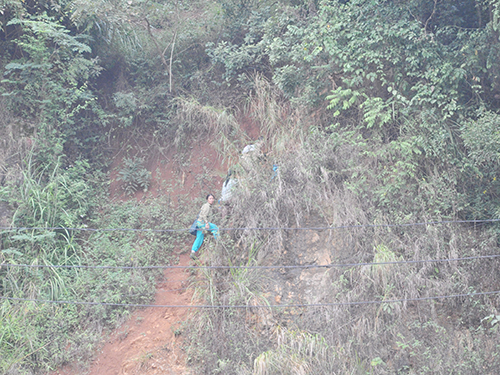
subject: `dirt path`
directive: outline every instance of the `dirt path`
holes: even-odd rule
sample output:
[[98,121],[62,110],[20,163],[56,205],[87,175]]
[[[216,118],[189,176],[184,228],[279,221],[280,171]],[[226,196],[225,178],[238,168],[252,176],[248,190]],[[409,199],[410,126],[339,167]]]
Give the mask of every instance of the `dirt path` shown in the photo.
[[[174,333],[180,328],[181,323],[187,319],[188,310],[181,308],[163,308],[152,307],[135,311],[125,324],[119,328],[110,336],[98,355],[97,359],[91,364],[89,375],[136,375],[168,374],[177,375],[186,373],[184,353],[182,349],[182,338]],[[186,289],[188,276],[188,271],[184,269],[174,269],[166,275],[165,282],[157,286],[154,305],[187,305],[191,303],[192,290]],[[189,256],[181,253],[179,265],[189,265]]]
[[[83,372],[74,369],[71,363],[49,375],[74,375],[78,374],[95,375],[151,375],[155,374],[184,375],[191,373],[185,364],[185,354],[182,348],[182,335],[176,335],[183,322],[187,321],[189,310],[185,308],[164,308],[152,307],[135,311],[123,325],[113,331],[99,351],[95,353],[95,359],[90,365],[90,369]],[[148,168],[153,174],[154,180],[180,181],[181,185],[171,194],[186,194],[193,199],[209,192],[216,193],[220,191],[227,168],[221,162],[207,140],[198,144],[191,152],[192,164],[182,167],[178,165],[173,155],[168,154],[152,159]],[[184,269],[173,269],[165,272],[165,281],[156,286],[154,305],[190,305],[193,289],[186,289],[189,271]],[[122,155],[115,155],[115,161],[111,170],[110,195],[115,199],[122,199],[116,178],[116,168]],[[242,126],[247,133],[256,139],[258,135],[258,128],[244,117]],[[179,265],[190,265],[189,254],[181,254],[177,252],[179,259]],[[157,186],[152,186],[150,192],[154,196],[158,195]],[[138,201],[142,195],[138,194]]]
[[[96,358],[91,364],[87,375],[151,375],[155,374],[182,375],[190,373],[185,364],[185,354],[182,348],[182,336],[175,335],[188,317],[188,308],[160,308],[152,307],[135,311],[125,324],[114,330],[103,346],[96,354]],[[186,194],[194,200],[201,192],[219,190],[222,183],[221,173],[225,170],[218,161],[216,153],[207,143],[203,143],[192,152],[191,159],[197,162],[180,169],[171,154],[162,160],[153,160],[148,167],[153,173],[156,180],[181,181],[182,185],[173,192],[173,196]],[[186,289],[189,271],[185,269],[173,269],[165,272],[165,281],[156,286],[154,305],[190,305],[193,289]],[[204,175],[204,170],[211,171],[203,190],[196,186],[196,178]],[[112,172],[111,196],[121,200],[120,192]],[[190,265],[189,253],[181,254],[176,250],[179,260],[179,265]],[[154,196],[158,195],[157,186],[152,186],[150,193]],[[138,199],[143,195],[138,193]],[[70,373],[60,375],[74,374]]]
[[[187,320],[188,309],[182,308],[166,308],[150,307],[144,309],[136,310],[127,321],[109,336],[103,346],[96,354],[96,358],[90,365],[90,369],[86,371],[73,367],[73,364],[69,364],[50,374],[53,375],[74,375],[78,374],[95,375],[152,375],[156,374],[175,375],[184,375],[188,373],[185,363],[185,355],[182,349],[182,336],[176,335],[183,322]],[[165,281],[157,285],[154,305],[190,305],[193,290],[186,287],[189,275],[188,270],[176,268],[165,272]],[[179,254],[179,265],[189,265],[189,254]]]

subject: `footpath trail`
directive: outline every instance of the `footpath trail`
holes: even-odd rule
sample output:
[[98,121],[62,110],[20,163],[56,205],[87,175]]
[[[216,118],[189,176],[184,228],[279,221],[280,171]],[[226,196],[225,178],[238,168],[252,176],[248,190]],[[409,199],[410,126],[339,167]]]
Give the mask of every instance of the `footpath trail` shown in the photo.
[[[184,308],[167,308],[151,307],[135,311],[127,322],[113,332],[99,352],[97,357],[91,364],[89,375],[142,375],[165,374],[177,375],[186,374],[185,355],[182,349],[182,336],[176,334],[187,317],[188,309]],[[157,286],[154,305],[187,305],[191,304],[192,290],[186,289],[189,270],[176,268],[165,274],[165,281]],[[189,254],[179,254],[179,265],[189,265]]]
[[[96,353],[96,357],[90,366],[90,370],[84,375],[152,375],[156,374],[175,375],[185,375],[191,372],[185,365],[185,354],[182,348],[182,335],[176,335],[188,317],[189,310],[185,308],[168,308],[152,307],[135,311],[130,318],[110,335],[101,349]],[[191,164],[185,171],[178,172],[174,154],[168,154],[149,165],[149,170],[154,171],[154,180],[180,181],[181,185],[171,193],[174,197],[187,193],[192,200],[200,196],[200,189],[196,187],[197,176],[203,175],[205,169],[211,171],[210,182],[204,189],[208,192],[218,190],[222,184],[221,167],[215,150],[205,140],[192,150],[191,160],[204,161]],[[156,286],[155,305],[190,305],[193,293],[193,289],[183,289],[188,287],[189,269],[176,269],[165,270],[165,280]],[[121,159],[116,155],[111,181],[110,192],[115,199],[124,199],[116,178],[116,167]],[[186,266],[190,264],[189,253],[181,254],[179,249],[173,250],[179,257],[179,265]],[[159,193],[153,185],[149,193],[156,197]],[[135,198],[140,199],[142,195],[138,193]],[[70,372],[59,374],[64,375],[74,374]]]
[[[156,374],[173,375],[185,375],[191,373],[189,368],[185,364],[185,354],[182,348],[183,335],[176,335],[188,318],[189,310],[185,308],[171,308],[151,307],[136,310],[129,319],[111,333],[97,352],[88,369],[82,370],[77,363],[71,363],[49,374],[50,375],[152,375]],[[171,193],[173,197],[187,193],[192,200],[210,192],[215,193],[220,190],[227,167],[222,165],[215,151],[207,140],[198,144],[191,152],[191,159],[197,162],[179,169],[174,153],[163,155],[148,166],[149,170],[154,171],[153,178],[159,181],[180,181],[180,186]],[[187,289],[189,270],[176,268],[165,271],[165,279],[156,286],[154,305],[191,305],[193,289]],[[110,196],[114,199],[124,199],[116,177],[116,169],[120,162],[122,155],[115,155],[115,162],[111,169]],[[179,265],[186,266],[190,264],[189,254],[180,254],[180,250],[176,248],[175,252],[179,258]],[[200,193],[198,177],[203,175],[208,170],[210,174],[204,184]],[[149,193],[153,196],[160,194],[153,185]],[[141,200],[142,194],[138,193],[135,198]]]

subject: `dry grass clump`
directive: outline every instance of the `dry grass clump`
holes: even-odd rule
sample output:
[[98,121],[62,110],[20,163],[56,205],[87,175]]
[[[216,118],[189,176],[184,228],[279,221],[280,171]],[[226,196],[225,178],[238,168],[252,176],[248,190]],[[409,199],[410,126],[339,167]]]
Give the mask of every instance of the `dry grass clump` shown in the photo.
[[[306,331],[320,333],[331,346],[347,348],[351,356],[359,356],[368,367],[375,358],[383,359],[374,369],[376,374],[391,374],[395,372],[422,374],[439,374],[456,371],[461,367],[465,369],[463,373],[482,373],[477,363],[488,360],[492,364],[494,352],[475,345],[480,342],[487,346],[498,337],[498,332],[486,326],[480,320],[493,311],[497,311],[498,298],[493,296],[480,296],[434,299],[419,301],[412,299],[468,293],[472,291],[498,290],[500,280],[498,276],[498,260],[457,262],[385,264],[360,266],[332,270],[332,281],[330,292],[332,306],[307,310],[304,315],[296,320],[296,324]],[[425,235],[429,228],[411,227],[386,233],[386,244],[372,247],[372,263],[394,262],[408,260],[436,259],[436,251],[440,252],[443,259],[454,259],[457,253],[463,256],[477,256],[494,253],[496,245],[491,241],[492,233],[487,234],[451,225],[432,227],[433,236]],[[464,337],[469,337],[474,346],[457,345]],[[488,269],[488,283],[478,274]],[[383,303],[369,301],[392,301],[401,299],[406,301]],[[420,250],[419,258],[413,257],[417,246]],[[449,238],[456,238],[450,245]],[[403,240],[415,240],[412,244]],[[464,355],[468,359],[463,362]],[[369,303],[356,304],[365,301]]]
[[[206,270],[195,277],[196,292],[193,297],[196,301],[214,306],[214,308],[194,311],[187,329],[189,337],[195,338],[188,350],[188,356],[192,359],[192,363],[198,373],[210,373],[216,369],[222,373],[250,373],[249,363],[253,360],[252,356],[263,349],[269,348],[270,342],[266,335],[260,335],[260,330],[266,330],[275,322],[271,310],[266,307],[269,303],[262,291],[263,277],[260,271],[253,269],[224,269],[222,270]],[[213,261],[217,253],[225,250],[216,248],[212,253],[205,255]],[[246,265],[255,265],[254,261],[250,259]],[[233,308],[228,306],[238,306]]]
[[[270,319],[252,319],[243,312],[229,309],[206,318],[204,335],[229,339],[220,351],[207,342],[207,351],[216,350],[223,365],[212,362],[218,371],[232,369],[234,373],[274,374],[307,373],[330,374],[438,374],[455,373],[472,374],[493,373],[500,364],[494,344],[499,338],[498,323],[487,323],[499,312],[499,296],[468,296],[434,299],[434,297],[500,290],[500,260],[480,259],[464,261],[450,260],[461,257],[498,254],[497,228],[478,228],[457,223],[408,226],[394,226],[387,212],[378,209],[368,188],[356,191],[355,184],[375,184],[375,180],[363,176],[363,169],[373,168],[378,160],[370,152],[361,152],[359,143],[350,141],[358,136],[351,131],[326,132],[307,124],[303,115],[285,117],[278,95],[265,81],[256,81],[256,89],[249,108],[264,130],[263,149],[268,150],[237,170],[238,188],[229,208],[226,227],[247,229],[226,233],[220,261],[230,264],[293,265],[298,263],[300,252],[318,250],[316,243],[324,243],[332,263],[351,263],[347,266],[333,267],[319,274],[302,270],[270,270],[263,273],[251,272],[242,279],[242,273],[217,272],[219,278],[230,285],[215,291],[217,301],[245,304],[250,312],[257,296],[264,297],[272,304],[298,303],[311,300],[326,305],[319,307],[269,309]],[[311,224],[336,227],[330,231],[317,231],[318,242],[305,244],[306,232],[298,230]],[[275,286],[286,288],[296,297],[290,298],[275,294]],[[234,355],[243,346],[254,354],[242,356]],[[259,275],[261,281],[248,283],[250,274]],[[273,164],[278,166],[278,173],[273,173]],[[292,140],[288,134],[301,134]],[[432,259],[444,260],[437,262],[426,262]],[[319,297],[310,296],[305,293],[314,293]]]
[[177,100],[177,108],[175,121],[178,125],[173,142],[174,145],[179,148],[185,143],[188,138],[197,139],[202,136],[208,136],[213,140],[213,144],[220,156],[229,162],[233,162],[238,153],[245,136],[234,116],[227,108],[218,108],[208,105],[204,105],[192,98],[185,98],[179,97]]
[[336,357],[334,348],[329,346],[324,338],[317,334],[313,334],[303,331],[293,331],[277,325],[272,332],[273,337],[277,344],[276,348],[260,354],[254,361],[254,375],[282,374],[293,374],[298,375],[326,373],[327,370],[332,374],[334,373]]
[[306,134],[305,130],[310,125],[306,115],[305,117],[301,109],[293,109],[288,102],[282,97],[282,93],[276,88],[265,78],[260,75],[256,75],[253,80],[253,92],[248,99],[247,110],[249,114],[259,125],[261,137],[262,138],[266,149],[272,150],[274,154],[280,155],[290,149],[296,149],[300,147],[305,139]]

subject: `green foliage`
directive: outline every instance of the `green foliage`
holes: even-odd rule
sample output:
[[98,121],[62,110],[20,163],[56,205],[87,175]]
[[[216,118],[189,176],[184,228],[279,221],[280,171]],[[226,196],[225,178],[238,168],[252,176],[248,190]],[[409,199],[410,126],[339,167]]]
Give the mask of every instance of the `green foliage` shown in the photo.
[[[470,79],[463,67],[463,54],[458,53],[459,48],[470,39],[470,34],[461,31],[452,43],[445,41],[448,32],[447,25],[436,25],[434,33],[429,33],[413,16],[411,3],[390,8],[378,2],[355,1],[344,5],[335,6],[324,3],[316,21],[310,24],[305,42],[305,59],[329,64],[320,69],[335,69],[343,73],[333,84],[339,87],[334,89],[328,99],[337,116],[343,111],[358,107],[368,127],[396,122],[427,106],[439,108],[440,116],[446,119],[455,116],[465,103],[471,104],[471,98],[479,94],[480,89]],[[357,27],[353,28],[343,26],[356,23]]]
[[16,201],[12,203],[18,206],[13,219],[14,226],[30,226],[41,223],[48,227],[76,227],[85,219],[92,204],[88,199],[90,188],[85,181],[86,174],[89,166],[85,161],[77,161],[74,166],[62,170],[60,159],[53,165],[44,166],[44,168],[54,168],[50,170],[36,168],[29,159],[23,177],[23,185],[19,188],[18,194],[12,194]]
[[[13,226],[69,228],[60,230],[36,229],[0,233],[0,262],[45,265],[49,268],[0,267],[1,296],[76,301],[86,300],[121,303],[149,302],[157,271],[63,269],[49,266],[88,264],[126,266],[163,264],[178,235],[126,231],[78,232],[69,227],[124,228],[161,228],[184,224],[187,213],[171,211],[167,192],[155,201],[145,194],[145,203],[112,204],[105,193],[104,175],[94,167],[108,164],[100,158],[102,150],[113,150],[121,136],[154,134],[152,147],[175,145],[180,160],[193,135],[209,137],[225,159],[233,161],[246,140],[239,127],[238,108],[244,107],[244,119],[260,127],[263,153],[238,167],[239,190],[225,220],[233,227],[292,227],[314,222],[353,229],[329,234],[326,244],[331,261],[366,262],[482,255],[497,252],[496,229],[427,226],[420,231],[403,228],[364,228],[363,224],[403,223],[447,219],[500,217],[498,190],[500,66],[499,1],[406,1],[358,0],[290,1],[222,0],[214,2],[114,1],[67,0],[37,3],[7,0],[0,2],[0,63],[3,70],[2,95],[9,105],[9,116],[0,116],[3,135],[18,121],[35,144],[32,156],[20,169],[18,182],[0,188],[0,200],[11,204]],[[329,287],[313,286],[325,302],[423,297],[487,290],[499,284],[496,262],[489,268],[479,261],[466,263],[387,265],[326,272],[322,274],[262,273],[248,270],[207,272],[199,277],[196,297],[216,304],[246,304],[247,310],[217,309],[199,312],[187,329],[190,361],[200,373],[249,373],[253,372],[376,373],[461,374],[492,373],[500,366],[494,349],[498,339],[498,303],[488,296],[423,302],[357,306],[335,306],[276,312],[254,306],[267,304],[276,286],[298,290],[313,278]],[[2,302],[0,309],[0,373],[38,373],[76,357],[87,358],[99,337],[99,327],[116,325],[129,311],[119,307]],[[293,252],[309,234],[248,232],[228,234],[223,246],[212,251],[210,261],[217,264],[295,263],[301,257]],[[151,178],[142,158],[125,158],[117,173],[127,194],[149,189]],[[203,184],[210,176],[206,172],[196,179]],[[292,298],[317,298],[306,293]]]
[[277,49],[275,44],[280,42],[274,33],[281,34],[280,30],[286,27],[286,23],[290,17],[288,9],[279,2],[244,0],[222,0],[221,4],[225,23],[225,30],[224,40],[217,43],[208,42],[206,51],[215,66],[222,67],[222,78],[227,84],[247,87],[253,85],[248,76],[249,73],[259,73],[269,77],[273,70],[269,63],[273,56],[269,54],[269,49]]
[[85,109],[93,98],[86,88],[87,80],[96,74],[95,62],[83,56],[90,51],[90,46],[80,42],[58,23],[46,16],[38,16],[27,20],[13,19],[7,24],[21,26],[24,32],[18,39],[12,41],[22,52],[24,56],[11,62],[5,66],[3,85],[5,89],[3,95],[10,98],[10,105],[15,114],[26,116],[53,123],[69,121],[73,117],[81,110]]
[[124,128],[130,127],[133,124],[134,114],[137,109],[137,101],[135,97],[134,93],[127,93],[117,92],[113,94],[114,102],[120,113],[119,112],[120,117],[118,119],[121,124]]
[[[357,0],[353,1],[325,1],[317,3],[316,12],[303,16],[304,5],[291,6],[285,2],[245,13],[253,5],[249,2],[239,8],[237,2],[223,2],[228,19],[239,11],[240,18],[248,20],[246,28],[228,29],[233,39],[208,46],[208,52],[214,62],[223,64],[225,68],[222,78],[232,79],[250,71],[260,71],[270,75],[287,96],[298,98],[302,103],[317,104],[330,89],[332,93],[328,98],[337,116],[343,113],[347,116],[357,112],[369,127],[397,124],[420,113],[423,107],[435,108],[443,119],[455,118],[461,110],[477,107],[482,97],[493,104],[494,78],[498,65],[495,58],[498,45],[485,42],[494,37],[484,21],[487,15],[482,5],[471,0],[458,4],[448,1],[431,4],[414,1],[393,5],[385,2]],[[236,20],[231,25],[239,25]],[[244,36],[237,36],[244,31]]]
[[469,120],[461,127],[461,135],[468,150],[469,150],[468,155],[474,165],[481,166],[487,164],[493,165],[498,163],[500,159],[500,149],[498,145],[500,142],[500,130],[498,126],[500,122],[500,116],[495,113],[489,112],[485,112],[476,120]]
[[21,118],[24,123],[43,138],[42,144],[50,144],[49,149],[59,142],[68,149],[77,150],[72,160],[81,155],[88,158],[95,158],[97,153],[91,151],[101,139],[102,125],[105,121],[102,111],[89,87],[92,79],[98,76],[100,68],[97,64],[97,60],[90,57],[91,49],[80,37],[74,35],[56,19],[44,14],[21,18],[12,18],[5,26],[17,29],[14,39],[6,41],[11,48],[4,50],[3,59],[11,60],[2,67],[3,77],[1,91],[12,114]]
[[[107,185],[99,180],[104,176],[90,172],[88,164],[82,161],[69,168],[61,169],[60,159],[41,167],[35,167],[33,157],[27,161],[21,186],[12,185],[1,190],[1,199],[17,208],[13,217],[13,225],[36,228],[14,231],[3,231],[0,235],[0,258],[3,263],[39,265],[50,266],[45,268],[5,267],[0,268],[0,294],[4,297],[70,301],[69,304],[22,302],[3,300],[0,306],[0,352],[0,372],[18,374],[49,370],[75,358],[84,361],[91,356],[94,345],[99,342],[102,326],[114,326],[122,321],[130,311],[125,307],[70,304],[75,302],[148,303],[152,296],[154,283],[159,274],[158,270],[134,270],[58,268],[51,265],[84,265],[137,266],[164,264],[168,261],[173,241],[182,237],[151,232],[139,233],[134,231],[92,232],[74,230],[70,227],[121,228],[161,228],[174,225],[182,215],[169,209],[167,202],[155,200],[141,205],[132,202],[121,205],[109,202],[106,193]],[[43,229],[48,226],[63,226],[63,230]]]
[[469,216],[475,218],[484,217],[498,217],[500,210],[500,201],[497,193],[499,185],[498,179],[500,174],[499,165],[500,150],[498,144],[500,135],[498,129],[499,119],[498,115],[490,112],[485,112],[476,120],[466,120],[461,128],[461,136],[466,147],[466,152],[463,170],[463,185],[467,186],[467,192],[468,198],[472,203],[472,209]]
[[131,195],[141,189],[145,192],[147,191],[150,185],[151,181],[151,174],[143,165],[145,159],[138,157],[131,158],[123,158],[123,167],[118,171],[118,175],[117,180],[122,182],[122,187],[127,195]]

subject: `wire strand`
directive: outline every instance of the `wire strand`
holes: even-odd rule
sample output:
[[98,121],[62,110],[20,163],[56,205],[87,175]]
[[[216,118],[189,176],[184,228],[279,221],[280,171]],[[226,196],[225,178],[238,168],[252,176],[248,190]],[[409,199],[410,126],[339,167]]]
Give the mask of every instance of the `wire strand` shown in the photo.
[[[436,221],[413,223],[391,224],[368,224],[348,225],[336,226],[314,227],[261,227],[263,228],[254,227],[219,228],[218,231],[229,231],[252,230],[260,231],[263,230],[328,230],[352,228],[397,227],[402,227],[419,226],[445,224],[464,223],[491,223],[500,221],[500,219],[486,219],[482,220],[458,220]],[[86,231],[99,232],[121,231],[144,232],[186,232],[190,228],[152,229],[122,228],[93,228],[77,227],[73,228],[59,227],[0,227],[0,230],[11,231],[44,230]]]
[[238,309],[265,308],[286,308],[309,307],[320,307],[345,306],[371,304],[380,304],[406,302],[411,302],[431,300],[464,297],[499,294],[500,291],[489,291],[487,292],[479,292],[459,294],[402,299],[382,300],[354,301],[346,302],[321,303],[309,304],[261,305],[163,305],[141,304],[108,303],[104,302],[69,301],[60,301],[33,299],[28,299],[0,296],[0,299],[15,301],[45,303],[83,305],[97,305],[108,306],[131,307],[154,308],[188,308],[211,309],[227,309],[234,308]]
[[96,269],[167,269],[171,270],[176,269],[295,269],[299,268],[303,269],[318,268],[338,268],[345,267],[389,265],[406,264],[448,262],[465,261],[479,259],[488,259],[499,258],[500,254],[493,254],[491,255],[478,256],[455,258],[430,259],[418,260],[396,261],[378,262],[345,263],[320,265],[316,264],[304,265],[284,265],[262,266],[206,266],[202,265],[198,266],[114,266],[71,265],[36,265],[22,264],[0,263],[0,268],[5,267],[45,268],[73,268]]

